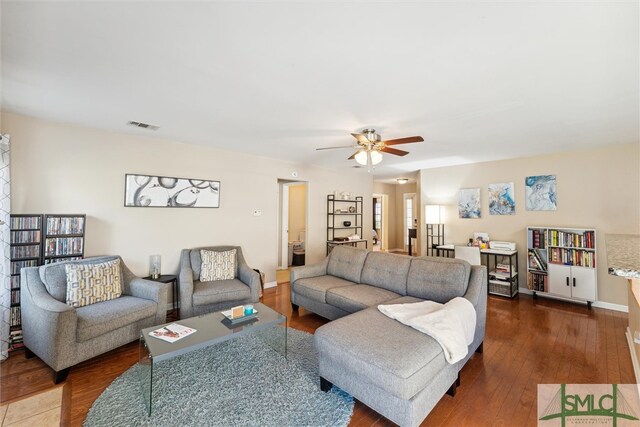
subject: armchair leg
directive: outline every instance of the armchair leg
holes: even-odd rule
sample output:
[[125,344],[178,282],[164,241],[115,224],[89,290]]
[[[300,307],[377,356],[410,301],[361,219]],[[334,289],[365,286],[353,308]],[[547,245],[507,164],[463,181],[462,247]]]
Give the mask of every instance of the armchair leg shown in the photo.
[[25,358],[27,359],[31,359],[37,356],[33,353],[30,349],[25,346]]
[[332,383],[322,377],[320,377],[320,385],[321,391],[325,392],[329,392],[331,389],[333,385]]
[[299,306],[295,304],[291,303],[292,309],[294,312],[298,312]]
[[66,380],[68,375],[71,368],[70,367],[64,369],[60,371],[56,371],[54,374],[54,384],[58,384]]

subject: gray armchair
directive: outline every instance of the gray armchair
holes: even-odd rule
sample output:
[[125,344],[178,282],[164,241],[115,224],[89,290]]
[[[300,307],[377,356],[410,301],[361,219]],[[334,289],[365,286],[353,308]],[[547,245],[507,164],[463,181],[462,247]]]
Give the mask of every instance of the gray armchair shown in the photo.
[[117,256],[105,256],[25,268],[21,272],[21,307],[24,344],[27,349],[27,357],[38,356],[55,371],[54,383],[58,383],[65,380],[70,368],[74,365],[138,339],[141,329],[164,323],[166,319],[168,285],[139,278],[134,275],[121,260],[121,280],[123,288],[122,297],[77,308],[66,305],[66,279],[65,264],[72,263],[94,264],[121,258]]
[[[261,288],[259,274],[248,266],[243,256],[241,248],[237,246],[210,246],[183,250],[181,256],[181,263],[179,280],[180,292],[180,318],[185,318],[230,308],[239,305],[258,302]],[[237,249],[236,272],[234,279],[209,282],[203,282],[199,281],[202,261],[200,253],[202,249],[213,251],[225,251],[233,249]]]

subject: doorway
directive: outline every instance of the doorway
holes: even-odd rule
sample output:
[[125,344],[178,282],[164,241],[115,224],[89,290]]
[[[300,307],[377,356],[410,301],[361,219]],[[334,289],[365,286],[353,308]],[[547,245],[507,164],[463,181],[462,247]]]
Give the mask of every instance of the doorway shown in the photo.
[[416,217],[417,219],[416,204],[416,193],[404,193],[403,196],[403,234],[404,248],[405,252],[408,252],[409,244],[409,230],[415,228],[417,225]]
[[308,182],[284,180],[278,179],[280,201],[279,205],[278,238],[278,259],[277,284],[289,282],[289,267],[294,266],[305,265],[306,255],[306,235],[308,216],[308,186]]
[[389,210],[388,202],[389,196],[385,194],[373,194],[372,216],[373,231],[374,243],[372,251],[380,251],[384,252],[390,248],[389,233],[389,221],[388,208]]

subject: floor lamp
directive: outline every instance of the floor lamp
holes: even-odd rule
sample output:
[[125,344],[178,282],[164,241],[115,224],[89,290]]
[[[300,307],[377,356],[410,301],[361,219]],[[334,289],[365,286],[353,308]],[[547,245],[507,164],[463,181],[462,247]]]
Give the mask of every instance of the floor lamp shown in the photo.
[[425,219],[427,227],[426,241],[427,255],[433,256],[437,253],[435,248],[440,245],[444,245],[444,206],[438,205],[425,205]]

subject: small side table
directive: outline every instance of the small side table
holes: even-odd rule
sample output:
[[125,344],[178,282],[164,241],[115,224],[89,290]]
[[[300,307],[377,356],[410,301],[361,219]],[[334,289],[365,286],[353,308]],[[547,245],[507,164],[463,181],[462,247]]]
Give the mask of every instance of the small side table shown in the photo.
[[152,279],[151,276],[144,277],[144,279],[158,282],[163,283],[172,283],[172,288],[173,302],[172,307],[176,315],[176,319],[180,319],[179,304],[179,290],[177,276],[175,275],[162,275],[156,279]]

